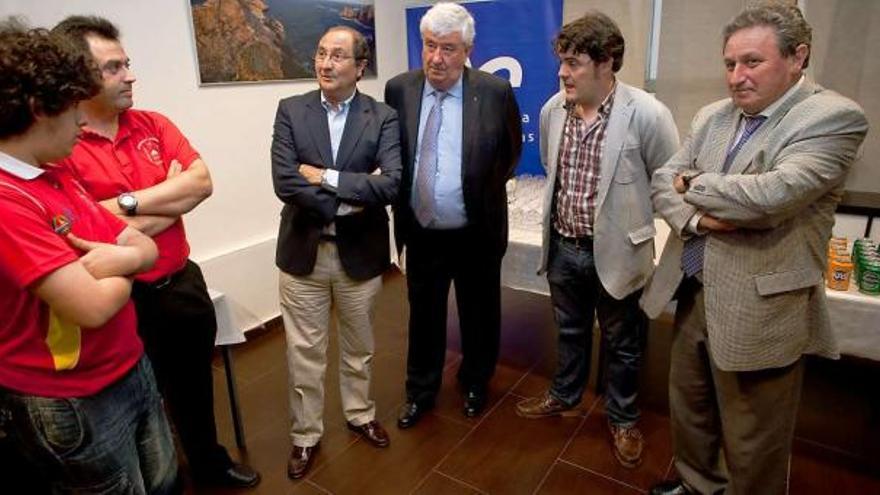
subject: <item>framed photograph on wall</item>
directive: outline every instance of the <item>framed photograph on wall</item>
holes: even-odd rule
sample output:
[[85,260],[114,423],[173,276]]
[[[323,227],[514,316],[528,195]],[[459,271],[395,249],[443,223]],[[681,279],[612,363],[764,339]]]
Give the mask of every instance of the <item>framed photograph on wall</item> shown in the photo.
[[200,85],[308,79],[315,79],[313,56],[320,37],[330,26],[343,25],[356,29],[363,34],[369,43],[372,56],[365,77],[376,77],[374,0],[190,0],[192,26],[198,63]]

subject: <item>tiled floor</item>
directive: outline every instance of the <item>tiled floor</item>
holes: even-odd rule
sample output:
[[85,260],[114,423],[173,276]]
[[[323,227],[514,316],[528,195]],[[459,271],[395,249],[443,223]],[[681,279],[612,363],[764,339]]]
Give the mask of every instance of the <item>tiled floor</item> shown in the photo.
[[[246,493],[265,494],[408,494],[556,494],[571,493],[616,494],[643,493],[653,484],[671,475],[671,450],[665,400],[664,340],[653,337],[644,379],[646,405],[641,425],[648,446],[642,466],[631,470],[620,467],[610,453],[601,399],[589,392],[584,398],[581,416],[530,421],[517,417],[513,409],[518,399],[543,392],[553,368],[554,334],[548,298],[506,289],[503,295],[504,315],[501,363],[491,384],[490,401],[483,416],[471,420],[460,414],[461,400],[453,377],[459,361],[456,331],[451,331],[446,375],[436,408],[412,429],[400,430],[395,427],[396,412],[404,399],[407,309],[403,276],[393,273],[386,281],[377,313],[373,387],[379,417],[392,437],[389,449],[373,449],[347,430],[341,412],[336,361],[339,357],[332,337],[326,384],[325,432],[316,461],[308,477],[295,483],[286,478],[286,461],[289,450],[284,337],[277,325],[235,350],[235,367],[247,441],[247,452],[235,449],[221,360],[217,359],[215,373],[216,405],[220,438],[235,456],[247,460],[264,474],[262,485]],[[806,494],[880,493],[880,474],[860,457],[798,439],[791,469],[791,493]],[[875,399],[862,408],[869,430],[862,438],[877,439],[878,420]],[[822,422],[822,413],[807,412],[809,423]],[[453,310],[449,328],[458,328]],[[867,369],[876,378],[877,368]],[[868,388],[878,391],[875,383]]]

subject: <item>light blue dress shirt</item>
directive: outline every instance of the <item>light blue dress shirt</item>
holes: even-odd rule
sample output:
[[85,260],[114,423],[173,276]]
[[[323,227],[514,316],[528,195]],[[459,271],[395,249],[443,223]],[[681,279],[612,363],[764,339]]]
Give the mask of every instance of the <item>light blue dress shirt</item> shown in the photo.
[[[327,113],[328,125],[330,135],[332,155],[334,164],[336,164],[338,152],[350,108],[350,104],[357,92],[356,90],[351,96],[339,104],[337,109],[327,100],[321,91],[321,103]],[[339,171],[331,168],[326,168],[324,173],[325,175],[326,186],[333,190],[338,189],[339,177]],[[340,203],[337,212],[337,216],[349,215],[361,211],[362,207],[355,206],[345,203]],[[335,227],[332,223],[327,233],[335,233]]]
[[[442,120],[438,140],[438,163],[434,194],[436,207],[434,220],[426,227],[434,229],[452,229],[464,227],[467,223],[462,187],[463,99],[463,86],[461,77],[450,89],[442,104]],[[419,162],[419,152],[428,115],[435,101],[434,89],[426,80],[423,91],[418,134],[419,138],[415,147],[414,170],[410,203],[415,211],[417,202],[416,183],[417,175],[420,171]]]

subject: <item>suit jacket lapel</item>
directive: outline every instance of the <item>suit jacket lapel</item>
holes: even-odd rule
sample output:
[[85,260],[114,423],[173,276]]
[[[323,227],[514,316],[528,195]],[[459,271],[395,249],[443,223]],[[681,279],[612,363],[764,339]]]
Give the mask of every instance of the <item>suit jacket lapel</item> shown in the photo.
[[[753,135],[748,142],[745,143],[735,158],[728,173],[742,173],[753,161],[758,152],[765,148],[764,144],[767,137],[786,115],[792,107],[807,97],[815,91],[816,85],[805,79],[800,88],[777,109],[758,129]],[[734,125],[738,124],[737,120]]]
[[469,69],[465,68],[462,77],[462,162],[461,170],[463,186],[469,182],[465,180],[467,173],[466,169],[471,163],[471,148],[477,141],[478,130],[477,126],[479,121],[481,100],[479,97],[479,91],[475,89],[475,84],[470,81]]
[[598,194],[596,206],[596,211],[599,211],[608,192],[611,181],[617,167],[621,151],[625,141],[629,124],[633,114],[633,107],[631,103],[631,96],[622,83],[618,82],[613,104],[606,131],[606,138],[603,153],[600,164],[600,180],[598,186]]
[[337,154],[336,169],[341,170],[345,170],[352,153],[366,127],[369,126],[372,119],[372,115],[368,106],[360,104],[362,96],[359,92],[351,102],[343,133]]
[[404,86],[403,104],[405,108],[414,110],[407,112],[406,123],[406,131],[408,138],[408,160],[405,165],[408,170],[412,171],[414,163],[417,142],[418,140],[419,123],[425,80],[423,73],[420,72],[415,79],[415,84],[409,84]]
[[558,163],[558,155],[566,118],[566,111],[564,106],[561,102],[561,105],[551,108],[549,116],[547,154],[547,177],[555,180]]
[[317,149],[324,163],[320,164],[326,167],[333,167],[332,150],[326,112],[320,102],[320,91],[315,91],[314,96],[306,104],[310,111],[307,118],[308,119],[307,126],[314,145]]
[[706,145],[698,158],[700,164],[699,168],[707,172],[721,173],[728,149],[735,136],[739,113],[739,111],[735,106],[731,105],[727,109],[712,125],[706,137],[705,141]]

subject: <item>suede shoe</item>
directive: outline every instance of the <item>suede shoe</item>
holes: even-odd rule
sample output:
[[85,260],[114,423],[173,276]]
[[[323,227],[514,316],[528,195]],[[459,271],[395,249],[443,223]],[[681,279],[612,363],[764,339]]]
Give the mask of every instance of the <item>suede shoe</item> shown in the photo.
[[608,426],[611,437],[612,449],[617,460],[625,467],[630,468],[634,468],[641,464],[641,458],[644,445],[644,440],[642,434],[635,425],[626,426],[613,424],[608,421]]
[[528,398],[521,401],[516,405],[516,411],[518,416],[530,419],[536,419],[554,416],[575,416],[579,415],[581,411],[574,406],[567,405],[558,400],[548,393],[546,393],[541,397]]
[[384,448],[390,444],[390,440],[387,433],[378,421],[373,420],[361,425],[355,425],[349,422],[347,424],[348,429],[359,434],[375,447]]
[[290,455],[288,462],[288,477],[291,479],[299,479],[306,475],[317,453],[320,444],[309,447],[294,446]]

